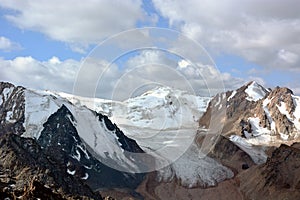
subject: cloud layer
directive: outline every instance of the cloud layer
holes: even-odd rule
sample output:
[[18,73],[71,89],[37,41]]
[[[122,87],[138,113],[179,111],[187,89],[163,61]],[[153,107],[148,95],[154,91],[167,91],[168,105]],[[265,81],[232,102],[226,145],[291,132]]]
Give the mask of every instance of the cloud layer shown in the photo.
[[146,14],[142,8],[142,0],[118,0],[114,1],[108,0],[98,0],[100,1],[89,0],[83,2],[79,0],[71,0],[63,1],[57,0],[47,1],[47,0],[31,1],[27,0],[21,1],[0,0],[0,6],[5,8],[12,9],[14,12],[5,16],[9,21],[15,24],[18,28],[36,31],[40,32],[55,40],[66,42],[70,44],[74,51],[82,51],[88,44],[101,42],[104,38],[128,29],[135,28],[138,21],[146,19]]
[[241,56],[249,61],[254,62],[262,66],[276,68],[294,69],[299,67],[300,61],[300,13],[298,8],[300,7],[300,1],[289,0],[285,1],[277,0],[268,0],[264,1],[256,0],[247,0],[242,2],[237,0],[211,1],[201,1],[195,0],[179,1],[164,0],[166,1],[153,0],[155,6],[162,16],[169,20],[170,27],[178,28],[183,32],[201,43],[212,52],[227,53]]
[[[12,60],[8,60],[0,59],[1,72],[0,76],[0,80],[7,81],[30,88],[48,90],[62,91],[79,95],[92,97],[96,96],[102,98],[124,100],[131,97],[130,95],[142,88],[150,89],[155,86],[167,86],[179,89],[190,91],[199,95],[207,96],[212,95],[225,89],[233,89],[246,82],[242,79],[236,78],[227,73],[220,73],[215,67],[198,63],[192,65],[180,58],[169,57],[165,52],[157,50],[141,50],[141,51],[125,60],[122,68],[115,63],[109,63],[104,60],[99,60],[90,58],[80,61],[76,61],[71,59],[62,61],[55,57],[45,61],[39,61],[31,57],[17,57]],[[216,80],[223,80],[225,88],[219,85],[220,81]],[[186,63],[183,68],[181,63]],[[210,88],[206,88],[209,84]],[[73,90],[75,85],[75,91]]]
[[79,67],[80,62],[73,60],[66,60],[62,63],[58,58],[54,57],[46,61],[41,62],[29,56],[30,57],[17,57],[12,60],[8,60],[0,59],[1,72],[0,76],[0,80],[12,82],[12,83],[36,89],[48,89],[68,92],[72,91],[73,84],[74,78]]

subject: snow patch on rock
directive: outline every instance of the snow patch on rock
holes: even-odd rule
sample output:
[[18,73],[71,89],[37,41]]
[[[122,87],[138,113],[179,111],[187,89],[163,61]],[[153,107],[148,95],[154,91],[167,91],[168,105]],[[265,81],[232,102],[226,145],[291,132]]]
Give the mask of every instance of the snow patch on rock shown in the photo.
[[248,118],[250,125],[251,123],[251,127],[253,136],[258,136],[264,134],[269,134],[270,132],[270,130],[266,128],[264,128],[259,125],[260,121],[261,120],[257,117],[250,117]]
[[292,122],[297,130],[300,131],[300,97],[292,95],[294,106],[295,104],[295,110],[291,115],[288,110],[285,102],[280,102],[280,106],[278,105],[276,105],[279,110],[281,114],[285,115],[290,122]]
[[236,95],[237,91],[235,89],[234,92],[233,90],[231,94],[228,98],[227,101],[229,101]]
[[295,118],[293,122],[297,130],[300,131],[300,97],[298,96],[296,96],[292,95],[294,106],[295,104],[295,110],[293,114]]
[[76,171],[77,170],[72,171],[68,169],[67,168],[67,173],[71,175],[75,175]]

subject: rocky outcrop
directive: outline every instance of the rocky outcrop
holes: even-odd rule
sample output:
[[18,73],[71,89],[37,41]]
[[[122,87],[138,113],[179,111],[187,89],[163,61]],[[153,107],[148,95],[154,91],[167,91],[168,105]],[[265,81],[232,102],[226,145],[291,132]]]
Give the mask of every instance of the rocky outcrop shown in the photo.
[[[210,124],[218,122],[218,123],[222,128],[222,135],[240,135],[246,138],[250,138],[265,134],[272,136],[276,139],[287,140],[293,140],[299,138],[300,128],[299,114],[296,113],[298,101],[299,101],[299,97],[294,96],[292,91],[287,88],[276,87],[272,91],[264,88],[260,85],[254,82],[251,82],[234,91],[228,91],[228,92],[216,95],[211,101],[206,111],[199,121],[200,127],[210,128]],[[212,113],[214,109],[216,113],[223,113],[223,121],[216,120]]]
[[0,186],[0,191],[4,197],[6,196],[13,199],[18,198],[26,199],[39,198],[56,199],[79,198],[102,199],[100,195],[95,193],[82,181],[68,174],[65,165],[57,161],[60,159],[47,156],[43,151],[36,141],[30,138],[23,138],[17,135],[9,133],[0,138]]
[[245,197],[245,199],[298,199],[300,196],[300,150],[286,145],[281,145],[280,147],[273,151],[272,155],[268,159],[266,163],[262,165],[253,167],[246,171],[238,175],[241,190]]
[[25,130],[23,126],[23,124],[25,119],[24,115],[25,111],[24,98],[24,88],[19,86],[20,87],[15,87],[13,84],[5,82],[0,82],[0,135],[1,135],[7,132],[11,132],[17,134],[22,134]]
[[209,156],[219,161],[219,162],[233,170],[236,174],[240,172],[249,168],[255,164],[247,153],[242,150],[235,144],[227,138],[223,136],[220,136],[217,140],[217,141],[213,149],[209,152],[208,156]]

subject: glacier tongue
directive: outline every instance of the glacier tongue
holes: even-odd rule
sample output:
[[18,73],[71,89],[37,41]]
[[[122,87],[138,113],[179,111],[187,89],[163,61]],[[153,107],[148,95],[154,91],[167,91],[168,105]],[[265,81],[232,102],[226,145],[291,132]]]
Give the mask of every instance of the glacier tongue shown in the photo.
[[182,185],[190,188],[200,186],[205,187],[214,186],[218,183],[225,180],[233,177],[234,173],[228,168],[222,165],[210,157],[201,155],[199,148],[193,143],[188,150],[177,160],[167,167],[159,170],[159,179],[165,181],[169,181],[176,177],[180,181]]
[[267,158],[267,156],[263,148],[255,147],[250,143],[247,141],[248,140],[237,135],[233,135],[228,138],[244,151],[249,155],[256,164],[261,164],[266,162]]

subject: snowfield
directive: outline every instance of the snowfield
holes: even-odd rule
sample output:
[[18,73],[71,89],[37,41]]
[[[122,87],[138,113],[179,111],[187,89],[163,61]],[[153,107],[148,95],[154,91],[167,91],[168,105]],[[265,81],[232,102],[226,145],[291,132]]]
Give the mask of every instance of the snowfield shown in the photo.
[[149,91],[139,96],[131,98],[122,102],[95,98],[87,98],[75,96],[64,93],[57,93],[56,95],[66,98],[74,104],[77,105],[85,106],[91,109],[106,115],[121,128],[126,133],[130,134],[130,132],[126,131],[126,127],[130,126],[142,128],[146,128],[159,130],[187,128],[197,126],[196,122],[205,111],[211,98],[209,97],[203,97],[197,96],[178,90],[172,89],[168,87],[159,87]]

